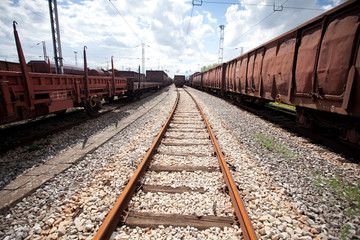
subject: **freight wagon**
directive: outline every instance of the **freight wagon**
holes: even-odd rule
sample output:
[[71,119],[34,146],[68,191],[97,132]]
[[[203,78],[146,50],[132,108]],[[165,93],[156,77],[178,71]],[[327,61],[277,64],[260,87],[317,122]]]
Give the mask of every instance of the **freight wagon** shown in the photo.
[[351,0],[256,48],[238,57],[218,66],[203,72],[201,77],[197,73],[192,76],[192,86],[223,93],[237,100],[254,100],[283,102],[295,106],[297,111],[297,120],[301,125],[310,126],[317,125],[343,129],[343,138],[354,144],[360,144],[360,77],[359,30],[360,1]]
[[34,61],[27,65],[25,60],[15,23],[14,21],[13,27],[16,45],[20,64],[16,63],[0,62],[0,124],[8,123],[53,113],[65,112],[67,108],[78,107],[84,107],[87,112],[91,115],[95,115],[101,107],[101,102],[103,99],[110,100],[116,96],[121,97],[150,86],[147,85],[136,85],[131,81],[126,78],[116,77],[114,68],[113,66],[111,72],[106,73],[102,70],[92,70],[87,68],[86,50],[84,46],[84,68],[72,67],[64,67],[65,74],[53,74],[52,66],[50,63]]
[[[119,71],[115,69],[115,77],[126,78],[131,78],[139,82],[145,82],[145,75],[137,72],[131,71]],[[111,75],[111,72],[110,73]]]
[[190,86],[196,87],[198,88],[202,86],[202,80],[203,74],[199,72],[198,72],[194,73],[194,74],[190,76],[190,83],[189,81]]
[[168,85],[168,76],[164,71],[158,70],[147,70],[146,73],[146,82],[162,82],[164,86],[167,85]]
[[185,76],[183,75],[174,75],[174,82],[175,86],[179,88],[183,87],[183,86],[185,83]]

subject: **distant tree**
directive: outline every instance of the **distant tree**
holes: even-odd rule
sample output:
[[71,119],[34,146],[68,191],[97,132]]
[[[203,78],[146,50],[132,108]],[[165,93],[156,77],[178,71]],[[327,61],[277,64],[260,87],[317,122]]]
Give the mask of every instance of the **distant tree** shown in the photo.
[[220,64],[215,64],[217,63],[209,65],[208,66],[204,66],[201,68],[201,72],[203,72],[214,67],[218,66]]

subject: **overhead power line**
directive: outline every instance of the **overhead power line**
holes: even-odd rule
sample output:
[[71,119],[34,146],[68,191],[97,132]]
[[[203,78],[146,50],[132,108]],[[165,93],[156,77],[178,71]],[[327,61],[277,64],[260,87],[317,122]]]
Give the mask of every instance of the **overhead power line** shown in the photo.
[[186,36],[188,35],[190,27],[192,16],[193,15],[194,3],[192,6],[191,14],[188,26]]
[[194,7],[196,4],[195,5],[193,1],[192,8],[190,18],[186,33],[185,40],[185,48],[186,48],[188,43],[187,38],[188,40],[188,35],[190,27],[193,14],[193,11]]
[[[248,6],[268,7],[274,7],[274,5],[272,4],[252,4],[237,2],[232,2],[220,1],[222,2],[216,1],[202,1],[202,3],[216,4],[233,5]],[[286,7],[282,7],[285,9],[290,9],[305,10],[309,10],[324,11],[324,9],[319,8],[315,8],[297,7],[288,6]]]
[[284,9],[290,9],[305,10],[312,10],[321,11],[325,11],[325,9],[317,8],[311,8],[299,7],[295,7],[287,6],[289,7],[284,7]]
[[[258,22],[254,25],[244,32],[236,39],[228,44],[226,45],[228,46],[237,41],[246,34],[257,26],[264,21],[274,14],[274,13],[278,11],[283,11],[281,10],[276,10],[274,6],[275,5],[271,5],[273,6],[273,11]],[[281,9],[285,8],[284,7],[283,5],[289,1],[287,0],[285,2],[280,5]]]
[[250,28],[244,32],[236,39],[228,44],[226,45],[228,46],[237,41],[246,34],[257,26],[261,23],[267,19],[276,12],[274,11],[273,11],[268,15],[266,16],[257,23]]
[[136,38],[138,38],[138,39],[142,44],[143,42],[136,33],[131,26],[122,15],[115,5],[113,4],[111,0],[109,0],[109,1],[117,12],[128,26],[133,33]]

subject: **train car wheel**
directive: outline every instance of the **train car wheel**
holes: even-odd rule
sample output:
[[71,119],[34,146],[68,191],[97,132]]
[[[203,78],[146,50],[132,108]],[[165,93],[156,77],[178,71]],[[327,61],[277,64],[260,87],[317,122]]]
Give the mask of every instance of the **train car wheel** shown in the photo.
[[101,103],[98,100],[96,95],[94,95],[89,98],[89,101],[86,102],[85,107],[84,107],[88,115],[92,116],[96,116],[98,112],[98,111],[101,107]]
[[344,130],[346,136],[345,139],[349,142],[356,145],[360,146],[360,128],[358,124],[359,123],[353,123],[349,128],[345,129]]
[[96,116],[98,113],[99,108],[95,106],[96,107],[91,106],[91,105],[88,101],[85,105],[85,110],[89,116]]
[[315,127],[315,122],[313,118],[309,112],[304,109],[300,108],[297,108],[296,115],[296,119],[297,123],[298,123],[303,126],[310,129],[314,129]]

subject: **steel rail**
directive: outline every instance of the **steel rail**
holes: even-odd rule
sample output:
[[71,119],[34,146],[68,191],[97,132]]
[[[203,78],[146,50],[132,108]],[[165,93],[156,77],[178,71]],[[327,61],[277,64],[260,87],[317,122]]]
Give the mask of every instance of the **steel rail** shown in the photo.
[[155,153],[156,149],[159,145],[161,140],[167,129],[178,105],[180,95],[177,91],[177,98],[171,113],[163,127],[145,156],[139,165],[137,169],[132,177],[129,181],[122,193],[108,215],[107,216],[102,225],[93,239],[96,240],[110,239],[110,238],[118,223],[123,213],[128,206],[128,204],[142,176],[147,168],[149,164],[151,159]]
[[235,214],[239,221],[242,232],[243,230],[244,239],[257,239],[254,229],[243,202],[239,194],[236,186],[231,176],[231,174],[224,159],[223,155],[218,144],[214,134],[200,106],[192,95],[186,90],[185,90],[191,97],[196,104],[197,107],[201,113],[205,122],[210,135],[212,141],[216,150],[217,157],[223,174],[225,179],[226,184],[228,188],[230,197],[234,208]]

